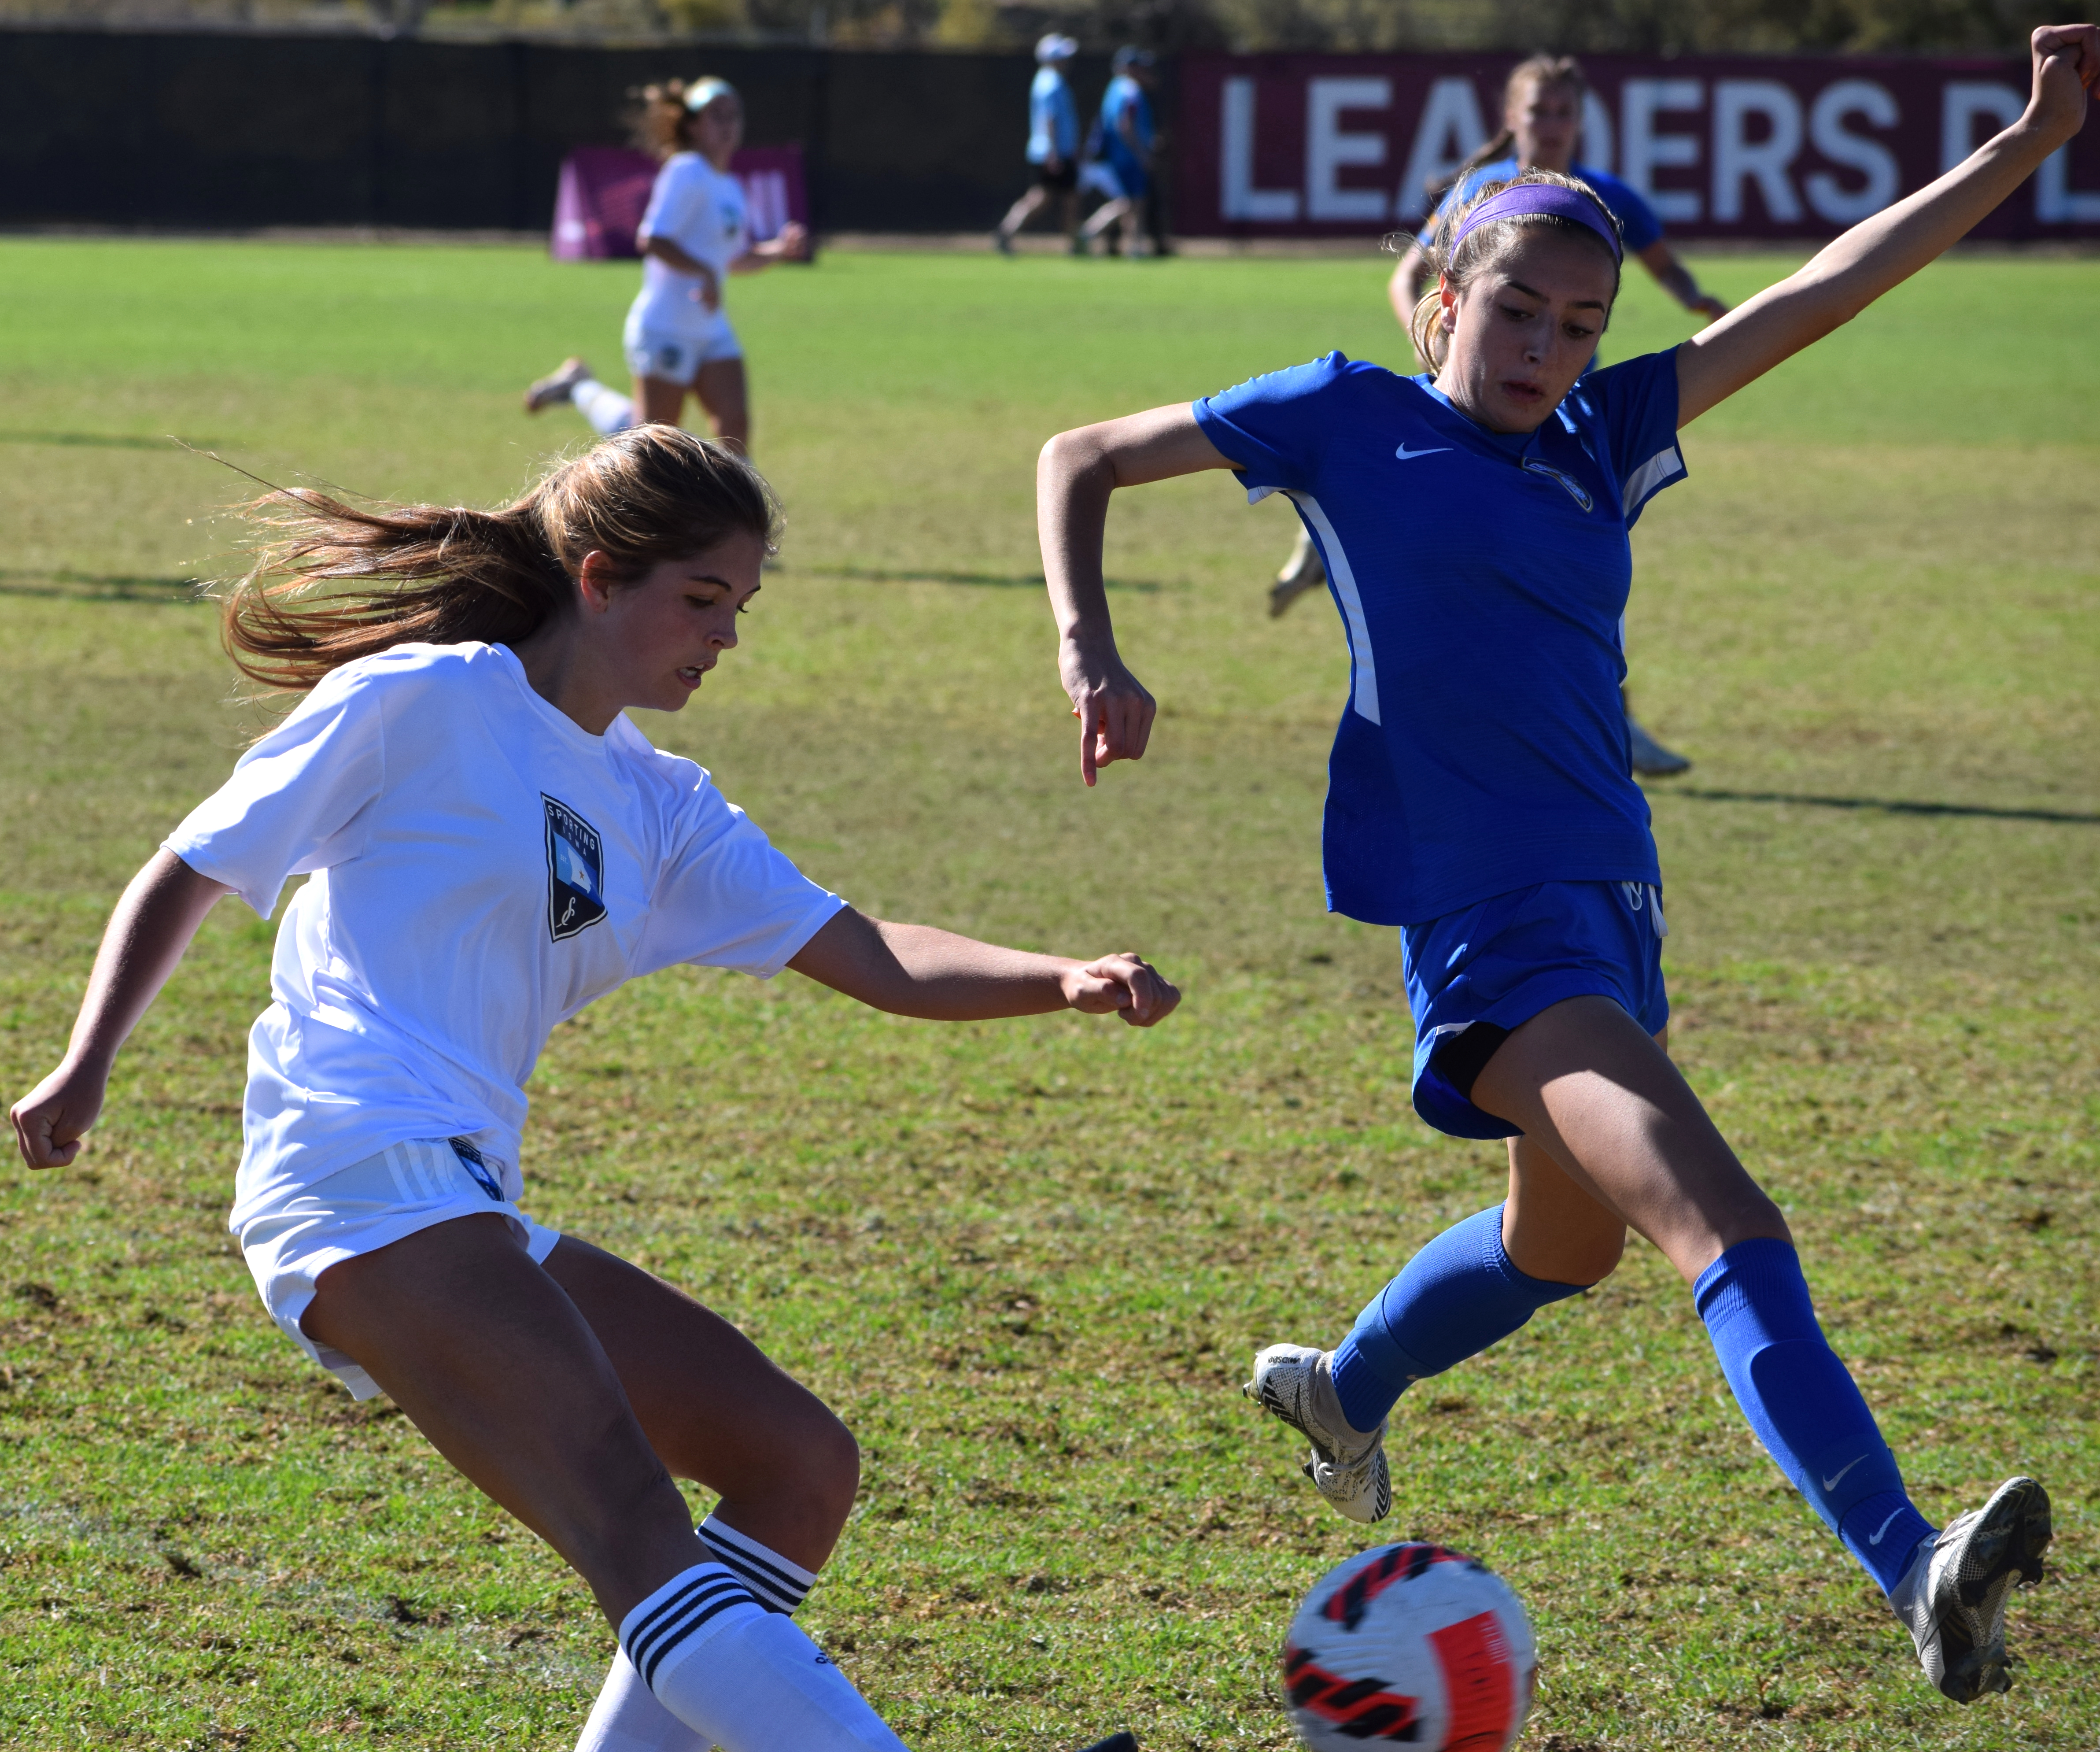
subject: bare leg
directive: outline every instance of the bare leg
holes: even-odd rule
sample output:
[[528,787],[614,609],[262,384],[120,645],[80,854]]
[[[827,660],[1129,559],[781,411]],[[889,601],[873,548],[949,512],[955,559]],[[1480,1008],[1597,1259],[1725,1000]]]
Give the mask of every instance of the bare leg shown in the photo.
[[745,365],[741,357],[709,361],[701,366],[695,381],[694,391],[708,417],[714,437],[748,453],[752,423],[748,409]]
[[641,377],[634,378],[634,400],[639,422],[677,426],[689,386],[652,377]]
[[1524,1137],[1509,1140],[1510,1176],[1502,1225],[1502,1245],[1513,1265],[1529,1276],[1551,1283],[1590,1285],[1599,1282],[1616,1269],[1624,1248],[1626,1226],[1617,1212],[1596,1200],[1538,1144]]
[[649,1444],[673,1475],[692,1479],[719,1493],[721,1519],[810,1570],[822,1568],[853,1506],[858,1476],[858,1447],[843,1424],[817,1397],[776,1366],[734,1326],[663,1280],[587,1242],[565,1236],[546,1260],[545,1270],[576,1306],[602,1347]]
[[356,1359],[456,1468],[549,1543],[585,1578],[613,1625],[673,1576],[708,1560],[686,1505],[634,1415],[613,1364],[576,1305],[549,1273],[529,1260],[507,1223],[494,1214],[452,1220],[324,1271],[302,1324],[309,1335]]
[[1472,1088],[1474,1105],[1516,1126],[1562,1168],[1572,1184],[1652,1241],[1689,1282],[1730,1247],[1754,1237],[1792,1241],[1784,1216],[1741,1165],[1661,1048],[1616,1002],[1585,995],[1557,1004],[1513,1031],[1481,1071]]
[[[1127,221],[1134,210],[1132,202],[1126,197],[1119,197],[1105,202],[1090,216],[1082,228],[1082,235],[1089,241],[1096,238],[1120,220]],[[1126,236],[1131,235],[1131,227],[1126,226]]]
[[1043,205],[1048,197],[1048,191],[1039,183],[1033,185],[1012,205],[998,227],[999,236],[1009,239],[1017,233]]

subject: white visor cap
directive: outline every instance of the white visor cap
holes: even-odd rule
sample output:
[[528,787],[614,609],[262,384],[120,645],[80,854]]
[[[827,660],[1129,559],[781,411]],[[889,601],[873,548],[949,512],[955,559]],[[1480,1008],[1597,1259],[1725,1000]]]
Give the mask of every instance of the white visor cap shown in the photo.
[[1078,53],[1079,46],[1074,38],[1052,32],[1040,38],[1035,46],[1035,54],[1037,62],[1046,64],[1073,58]]

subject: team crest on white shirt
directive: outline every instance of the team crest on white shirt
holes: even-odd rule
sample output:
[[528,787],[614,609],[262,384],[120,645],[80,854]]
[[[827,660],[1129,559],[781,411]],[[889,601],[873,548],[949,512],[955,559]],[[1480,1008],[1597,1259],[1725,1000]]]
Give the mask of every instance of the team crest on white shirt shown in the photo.
[[602,844],[600,834],[575,811],[543,792],[549,882],[549,921],[552,936],[557,941],[576,935],[606,916]]

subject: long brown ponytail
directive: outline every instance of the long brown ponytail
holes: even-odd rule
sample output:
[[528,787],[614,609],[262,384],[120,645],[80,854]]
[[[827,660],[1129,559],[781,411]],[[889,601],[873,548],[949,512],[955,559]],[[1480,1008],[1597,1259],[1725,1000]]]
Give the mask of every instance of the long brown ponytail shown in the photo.
[[233,662],[249,678],[275,689],[305,689],[340,665],[405,642],[518,642],[569,607],[585,556],[604,553],[620,583],[633,583],[660,561],[686,558],[739,533],[771,545],[778,526],[778,507],[767,484],[741,453],[672,426],[642,424],[615,435],[554,470],[517,501],[497,510],[427,505],[362,507],[311,489],[273,489],[243,509],[264,536],[250,571],[227,590],[223,602],[223,638]]

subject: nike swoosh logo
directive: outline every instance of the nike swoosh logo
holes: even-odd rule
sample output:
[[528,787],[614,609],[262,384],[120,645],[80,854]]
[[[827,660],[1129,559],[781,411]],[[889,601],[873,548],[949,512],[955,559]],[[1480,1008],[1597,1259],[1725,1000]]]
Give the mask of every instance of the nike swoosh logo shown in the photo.
[[1397,448],[1395,453],[1396,459],[1402,461],[1415,460],[1423,457],[1447,452],[1451,447],[1440,447],[1423,450],[1410,451],[1404,444]]
[[1835,1475],[1824,1479],[1823,1488],[1827,1491],[1835,1489],[1837,1485],[1851,1471],[1864,1462],[1868,1456],[1863,1454]]
[[1903,1511],[1899,1508],[1890,1512],[1877,1533],[1869,1538],[1869,1546],[1877,1546],[1881,1542],[1889,1526]]

